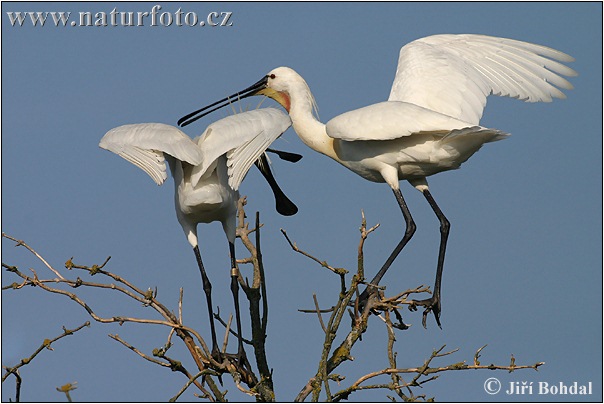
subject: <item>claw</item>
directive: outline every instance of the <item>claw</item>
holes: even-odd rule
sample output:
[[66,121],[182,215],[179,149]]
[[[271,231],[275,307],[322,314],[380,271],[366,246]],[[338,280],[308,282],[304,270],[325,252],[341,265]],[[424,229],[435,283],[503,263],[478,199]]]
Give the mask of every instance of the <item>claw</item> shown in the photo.
[[249,366],[250,366],[246,355],[245,350],[241,349],[242,350],[238,350],[238,352],[236,355],[236,361],[241,367],[245,368],[245,367],[249,368]]
[[421,306],[425,307],[422,317],[422,324],[424,328],[427,328],[427,316],[431,311],[434,315],[436,322],[440,329],[442,328],[440,321],[440,316],[441,310],[440,299],[438,295],[433,295],[431,298],[423,300],[416,301],[412,301],[410,305],[409,304],[409,309],[413,311],[417,310],[417,306]]
[[251,367],[244,350],[238,350],[237,354],[226,354],[230,361],[234,366],[237,371],[241,376],[242,380],[247,384],[254,384],[254,374]]
[[216,362],[221,363],[223,359],[222,357],[222,353],[220,352],[216,346],[215,345],[212,349],[211,356]]
[[397,309],[394,309],[393,311],[396,317],[398,322],[396,324],[392,324],[392,326],[396,328],[401,330],[405,330],[409,329],[410,325],[404,323],[404,322],[400,313]]

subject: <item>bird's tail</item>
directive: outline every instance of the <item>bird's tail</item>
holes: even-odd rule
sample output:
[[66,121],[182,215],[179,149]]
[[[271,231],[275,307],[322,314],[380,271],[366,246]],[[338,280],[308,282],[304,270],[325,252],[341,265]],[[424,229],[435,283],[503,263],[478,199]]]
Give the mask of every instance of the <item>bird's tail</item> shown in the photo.
[[478,126],[474,126],[455,130],[452,131],[443,137],[438,143],[439,150],[445,153],[454,159],[458,167],[481,148],[483,144],[504,139],[510,135],[508,133],[495,129],[491,129]]

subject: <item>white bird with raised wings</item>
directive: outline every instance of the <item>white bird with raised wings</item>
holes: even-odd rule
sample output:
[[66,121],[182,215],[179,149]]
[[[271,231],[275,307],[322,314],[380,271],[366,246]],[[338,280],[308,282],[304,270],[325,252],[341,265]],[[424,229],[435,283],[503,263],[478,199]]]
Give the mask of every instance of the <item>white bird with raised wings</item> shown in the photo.
[[167,177],[166,159],[170,167],[175,186],[175,203],[177,218],[194,250],[200,270],[209,313],[212,337],[212,354],[216,359],[220,358],[212,312],[211,285],[202,262],[198,244],[197,223],[221,222],[228,241],[231,261],[231,288],[235,304],[237,330],[239,341],[237,358],[247,364],[242,343],[235,250],[237,203],[239,199],[238,188],[251,166],[256,163],[274,191],[278,212],[288,215],[296,213],[297,208],[283,193],[272,176],[265,154],[267,150],[277,153],[280,157],[290,161],[297,161],[302,157],[295,154],[268,149],[269,145],[291,126],[291,121],[287,115],[273,107],[240,113],[217,121],[208,126],[202,135],[192,140],[176,127],[159,123],[149,123],[126,125],[111,129],[101,140],[99,146],[117,154],[142,169],[159,185],[163,184]]
[[[479,126],[488,95],[508,96],[529,102],[550,102],[554,98],[566,98],[561,89],[572,89],[572,85],[561,76],[575,76],[577,72],[559,62],[572,62],[573,58],[559,51],[543,46],[510,39],[468,34],[456,35],[443,34],[421,38],[402,47],[394,80],[388,101],[344,113],[323,124],[314,116],[315,100],[305,80],[292,68],[282,67],[274,69],[256,83],[242,91],[181,118],[179,125],[184,126],[225,105],[225,101],[257,95],[265,95],[275,100],[288,111],[296,133],[308,147],[331,158],[369,181],[387,183],[392,189],[403,214],[407,226],[404,235],[370,284],[377,285],[394,260],[413,235],[416,227],[399,187],[399,180],[406,180],[422,193],[439,219],[441,236],[435,285],[431,298],[414,302],[425,307],[423,319],[424,327],[427,313],[432,311],[439,326],[441,307],[441,281],[450,223],[439,208],[429,190],[426,177],[444,171],[458,168],[484,144],[505,138],[507,134],[499,130]],[[367,288],[361,295],[361,304],[369,297]]]

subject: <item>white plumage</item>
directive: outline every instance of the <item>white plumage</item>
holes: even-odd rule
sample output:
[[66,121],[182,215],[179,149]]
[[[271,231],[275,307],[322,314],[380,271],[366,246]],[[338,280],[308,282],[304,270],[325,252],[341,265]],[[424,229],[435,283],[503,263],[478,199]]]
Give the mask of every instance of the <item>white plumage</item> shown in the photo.
[[196,175],[206,172],[208,167],[221,155],[226,155],[229,178],[229,184],[234,190],[238,190],[239,186],[253,163],[263,154],[270,144],[291,126],[291,121],[288,116],[281,111],[273,108],[266,108],[235,115],[235,119],[228,118],[217,121],[209,125],[199,139],[198,144],[203,156],[200,167],[196,168]]
[[[405,234],[371,283],[377,284],[415,231],[415,225],[399,188],[399,180],[407,180],[424,195],[440,221],[441,237],[436,279],[433,297],[416,303],[425,306],[424,326],[427,312],[433,311],[440,326],[440,285],[447,239],[450,225],[429,191],[426,177],[447,170],[456,169],[486,143],[506,138],[506,132],[479,126],[488,95],[508,96],[531,102],[550,102],[554,98],[566,98],[560,89],[572,89],[572,85],[561,76],[575,76],[575,71],[559,62],[572,62],[572,57],[551,48],[510,39],[466,34],[462,35],[436,35],[416,40],[402,47],[394,80],[388,101],[344,113],[323,124],[313,114],[315,103],[307,83],[297,72],[287,67],[276,68],[255,84],[240,92],[183,117],[179,124],[187,124],[225,105],[219,105],[228,99],[243,98],[254,95],[265,95],[279,102],[289,113],[294,128],[301,140],[312,149],[333,159],[367,180],[387,183],[393,190],[406,222]],[[367,289],[361,296],[361,303],[368,297]]]
[[462,35],[443,34],[418,39],[406,45],[401,49],[395,77],[388,100],[411,103],[461,120],[474,125],[478,124],[486,104],[486,99],[489,94],[512,97],[529,102],[551,102],[553,98],[566,98],[560,89],[573,89],[572,85],[559,75],[570,76],[577,75],[573,70],[557,61],[572,62],[573,58],[559,51],[547,47],[505,38],[466,34]]
[[[204,268],[198,246],[197,223],[221,222],[228,240],[231,259],[231,288],[235,304],[238,339],[238,351],[237,358],[243,369],[249,368],[242,343],[241,324],[238,301],[238,286],[234,244],[236,233],[237,202],[239,198],[238,187],[253,163],[262,157],[269,145],[291,125],[290,117],[277,109],[267,108],[242,113],[222,119],[210,125],[201,136],[192,140],[176,127],[159,123],[146,123],[120,126],[109,131],[100,141],[100,146],[119,155],[145,171],[160,186],[167,178],[166,160],[169,164],[175,185],[175,203],[177,218],[194,250],[200,271],[207,303],[212,336],[212,356],[221,362],[221,354],[218,348],[212,310],[211,285]],[[286,214],[293,214],[297,209],[278,187],[267,166],[261,163],[259,167],[275,194],[278,209],[281,213],[280,202],[285,204]]]
[[112,129],[106,133],[99,143],[100,147],[117,154],[143,170],[154,180],[157,185],[162,185],[167,177],[167,170],[164,154],[192,165],[199,165],[202,161],[202,152],[190,138],[176,127],[159,123],[146,123],[142,124],[133,124],[125,125]]
[[233,242],[235,238],[236,203],[239,198],[238,188],[251,166],[265,151],[291,124],[289,117],[273,107],[242,113],[219,120],[209,125],[202,135],[192,140],[176,127],[159,123],[151,123],[124,125],[110,130],[101,140],[99,146],[115,153],[142,169],[159,185],[163,184],[167,176],[166,159],[169,163],[175,182],[175,200],[177,217],[189,241],[194,248],[197,244],[197,224],[218,221],[222,223],[229,242]]

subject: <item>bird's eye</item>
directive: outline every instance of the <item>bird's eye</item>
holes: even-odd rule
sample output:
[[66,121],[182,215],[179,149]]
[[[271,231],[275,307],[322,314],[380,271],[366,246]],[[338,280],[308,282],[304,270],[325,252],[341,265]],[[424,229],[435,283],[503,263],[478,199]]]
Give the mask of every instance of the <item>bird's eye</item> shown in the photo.
[[276,77],[276,75],[274,74],[270,74],[269,78],[271,79],[275,79]]

